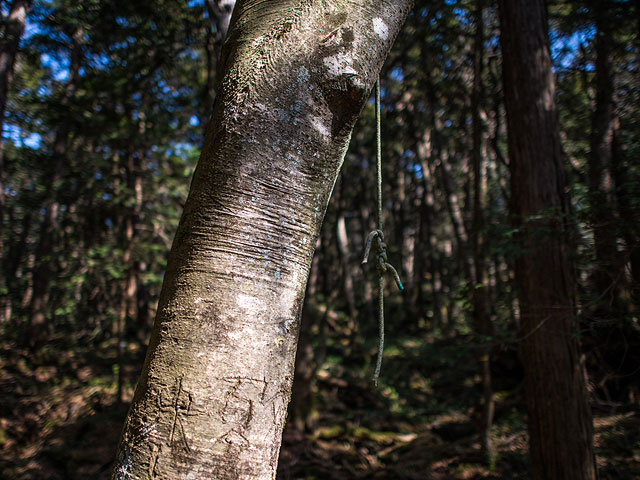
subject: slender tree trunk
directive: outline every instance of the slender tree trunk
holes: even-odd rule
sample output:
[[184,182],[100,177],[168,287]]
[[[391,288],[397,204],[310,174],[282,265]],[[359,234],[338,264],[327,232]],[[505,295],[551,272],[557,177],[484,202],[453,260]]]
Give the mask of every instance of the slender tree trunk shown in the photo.
[[[608,1],[598,3],[593,11],[596,22],[595,50],[596,54],[596,104],[592,120],[591,152],[589,167],[589,182],[596,263],[592,276],[594,293],[587,317],[591,322],[594,342],[596,346],[594,357],[600,366],[620,377],[632,377],[637,368],[639,357],[636,346],[640,344],[640,331],[624,318],[629,313],[630,301],[638,304],[638,289],[640,285],[640,245],[638,231],[637,211],[630,204],[627,178],[628,173],[624,166],[623,151],[618,144],[619,121],[617,116],[615,95],[614,38],[617,3]],[[626,245],[625,259],[618,250],[618,233]],[[606,377],[599,383],[606,392],[608,382]],[[627,267],[631,275],[627,276]]]
[[472,113],[472,129],[473,211],[472,228],[470,234],[474,275],[471,280],[472,312],[475,328],[480,335],[483,347],[480,359],[483,393],[481,427],[481,442],[484,455],[490,468],[494,465],[496,453],[491,441],[491,431],[494,413],[494,405],[491,372],[491,342],[493,335],[493,328],[490,317],[489,304],[488,272],[487,268],[484,235],[485,227],[484,222],[485,196],[482,179],[483,169],[482,153],[483,133],[480,111],[480,104],[483,92],[484,23],[483,17],[484,0],[477,0],[475,15],[476,28],[474,44],[474,75],[471,105]]
[[[127,187],[127,194],[131,196],[130,203],[124,210],[122,215],[123,219],[120,235],[120,246],[123,252],[121,261],[125,271],[120,288],[120,304],[117,321],[117,353],[118,365],[117,398],[118,402],[122,401],[124,374],[123,364],[126,345],[126,338],[127,326],[138,321],[138,293],[139,261],[134,257],[138,241],[143,202],[143,191],[142,182],[144,149],[133,152],[128,152],[124,167],[124,182]],[[145,128],[144,114],[142,113],[137,133],[132,135],[144,138]],[[145,326],[138,326],[139,330]]]
[[205,127],[210,119],[214,97],[214,90],[222,46],[226,38],[232,14],[235,4],[235,0],[205,0],[205,5],[207,9],[210,24],[206,26],[207,32],[205,38],[205,52],[207,61],[206,82],[203,88],[200,123]]
[[521,322],[521,354],[525,372],[525,392],[527,400],[531,469],[531,478],[535,480],[576,479],[595,479],[597,475],[592,442],[592,423],[576,336],[573,277],[569,256],[564,214],[564,184],[558,135],[555,102],[555,86],[551,66],[545,6],[543,0],[500,0],[501,43],[503,55],[503,69],[511,174],[511,190],[512,210],[521,232],[520,237],[522,252],[516,261],[516,281],[520,302]]
[[[292,389],[291,402],[288,409],[287,424],[291,423],[297,430],[304,432],[310,425],[314,402],[312,391],[312,385],[318,364],[318,360],[314,355],[312,340],[312,328],[319,323],[319,313],[314,299],[315,291],[315,285],[310,278],[307,284],[300,328],[299,338],[295,362],[295,374]],[[315,257],[311,267],[311,271],[318,268],[318,263]]]
[[616,119],[614,130],[614,152],[612,160],[612,173],[614,179],[617,203],[621,220],[622,235],[625,241],[626,256],[625,261],[629,263],[631,277],[630,294],[636,310],[640,309],[640,228],[637,209],[633,204],[633,183],[629,181],[627,175],[629,162],[623,158],[624,152],[619,147],[616,138],[616,134],[618,121]]
[[[3,131],[8,95],[11,83],[13,70],[19,47],[20,41],[24,31],[27,15],[31,6],[31,0],[14,0],[11,4],[9,14],[5,21],[3,37],[0,41],[0,259],[4,258],[4,219],[5,215],[4,178],[4,144],[1,136]],[[9,319],[4,313],[10,311],[9,296],[2,293],[6,287],[4,279],[0,279],[0,324]]]
[[614,84],[614,74],[612,62],[613,46],[610,30],[611,26],[605,4],[600,8],[595,10],[597,32],[595,39],[596,63],[596,105],[592,120],[591,145],[591,153],[589,159],[589,180],[590,206],[595,248],[596,265],[592,275],[594,292],[597,299],[594,311],[596,318],[615,316],[615,311],[619,306],[619,285],[623,276],[618,259],[616,232],[613,223],[612,215],[614,211],[613,182],[611,173],[615,119]]
[[412,271],[411,290],[411,302],[412,316],[417,319],[416,325],[419,325],[420,319],[426,319],[424,287],[423,284],[433,273],[428,271],[428,260],[431,260],[431,251],[428,247],[429,238],[428,237],[429,232],[430,212],[426,204],[425,180],[423,175],[419,180],[419,185],[416,189],[416,196],[415,209],[417,213],[417,224],[416,235],[414,243],[414,250]]
[[343,286],[344,291],[347,302],[347,307],[351,322],[354,321],[356,310],[354,283],[353,277],[350,266],[350,258],[349,241],[346,226],[346,222],[344,212],[341,212],[338,216],[336,228],[336,234],[342,268]]
[[[638,209],[634,203],[636,183],[629,178],[628,171],[633,165],[635,155],[631,153],[629,157],[626,149],[622,148],[618,132],[620,125],[619,117],[614,113],[612,151],[612,173],[614,180],[617,203],[621,220],[620,224],[625,242],[626,252],[626,259],[629,263],[631,276],[631,295],[636,313],[640,308],[640,222],[638,222]],[[634,0],[632,14],[636,18],[637,26],[640,29],[640,0]],[[637,52],[640,48],[640,35],[635,35],[631,41]],[[616,5],[627,15],[626,4]]]
[[[2,270],[5,277],[7,293],[4,304],[0,305],[3,311],[4,318],[7,322],[11,320],[12,315],[16,306],[20,306],[22,295],[30,288],[20,284],[18,279],[23,276],[20,271],[20,267],[26,264],[26,260],[29,253],[25,247],[28,241],[28,238],[31,233],[33,214],[31,211],[26,211],[22,219],[22,224],[19,233],[15,232],[7,245],[7,254],[3,261]],[[11,218],[11,210],[9,213],[9,224],[14,225],[15,220]]]
[[236,0],[205,0],[205,4],[207,9],[210,20],[216,25],[216,35],[214,48],[216,61],[219,61],[221,52],[222,46],[227,36],[233,11],[235,6]]
[[[436,113],[439,108],[432,85],[428,85],[431,119],[434,128],[433,141],[435,155],[440,159],[437,165],[444,192],[444,199],[453,229],[459,260],[471,299],[471,315],[474,329],[484,344],[479,357],[480,373],[482,381],[483,394],[480,407],[480,428],[482,451],[490,466],[494,464],[495,455],[490,436],[493,419],[494,407],[490,365],[490,340],[493,334],[488,303],[488,282],[483,240],[481,231],[484,227],[483,211],[484,205],[484,195],[482,191],[482,127],[480,117],[480,104],[483,87],[482,83],[484,46],[483,17],[483,1],[477,1],[475,14],[476,28],[474,47],[474,72],[471,109],[472,117],[472,136],[473,198],[472,207],[473,221],[469,230],[457,194],[458,190],[449,170],[448,156],[442,145],[440,132],[442,127]],[[450,310],[454,307],[451,303]]]
[[[33,348],[40,346],[46,339],[47,325],[49,305],[50,285],[53,274],[53,252],[56,245],[56,237],[59,221],[58,217],[59,209],[58,194],[57,190],[65,161],[71,132],[70,111],[67,117],[61,120],[56,130],[53,149],[53,157],[49,167],[46,188],[48,194],[42,206],[44,216],[40,230],[40,237],[35,252],[35,260],[33,272],[33,292],[30,304],[26,343]],[[69,78],[67,82],[61,102],[63,106],[68,108],[76,91],[82,57],[81,45],[82,39],[82,30],[78,29],[72,37],[70,56]]]
[[[433,314],[432,327],[442,328],[444,324],[442,313],[442,301],[441,297],[442,285],[442,281],[441,268],[438,247],[438,243],[433,228],[435,220],[435,204],[434,181],[429,160],[432,154],[432,149],[431,132],[426,132],[418,143],[416,149],[420,160],[423,177],[423,187],[424,191],[422,200],[421,217],[421,227],[426,238],[427,252],[430,275],[431,299],[433,306]],[[420,291],[416,300],[418,307],[422,304]]]
[[3,33],[3,37],[0,41],[0,127],[2,127],[5,113],[9,90],[12,78],[12,74],[20,43],[25,27],[27,15],[31,7],[32,0],[13,0],[5,25]]
[[204,479],[275,478],[282,429],[291,390],[300,314],[308,272],[324,213],[354,124],[408,10],[410,1],[377,0],[363,4],[335,0],[322,2],[241,0],[236,6],[228,38],[222,53],[222,78],[205,144],[169,259],[157,317],[142,374],[123,431],[114,471],[115,479],[175,478]]
[[346,332],[349,336],[348,343],[345,354],[350,355],[357,340],[357,311],[355,290],[354,271],[352,267],[350,248],[350,242],[344,210],[342,207],[343,202],[344,186],[344,182],[339,182],[334,195],[335,201],[334,205],[337,205],[336,231],[335,242],[337,245],[338,254],[341,268],[342,291],[347,304],[347,310],[349,315],[346,328]]

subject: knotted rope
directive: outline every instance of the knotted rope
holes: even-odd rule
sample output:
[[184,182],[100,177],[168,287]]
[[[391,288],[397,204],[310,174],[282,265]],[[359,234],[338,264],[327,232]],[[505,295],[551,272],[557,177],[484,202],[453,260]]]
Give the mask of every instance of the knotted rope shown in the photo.
[[384,282],[383,278],[384,274],[388,272],[393,275],[397,285],[400,290],[404,290],[398,274],[396,270],[388,261],[382,228],[382,170],[381,147],[380,90],[380,82],[378,78],[375,88],[376,145],[377,200],[376,222],[377,228],[370,233],[367,240],[362,264],[366,264],[373,244],[375,241],[376,253],[377,257],[376,268],[378,275],[378,312],[379,334],[379,346],[375,372],[373,376],[374,384],[377,386],[382,364],[384,345]]

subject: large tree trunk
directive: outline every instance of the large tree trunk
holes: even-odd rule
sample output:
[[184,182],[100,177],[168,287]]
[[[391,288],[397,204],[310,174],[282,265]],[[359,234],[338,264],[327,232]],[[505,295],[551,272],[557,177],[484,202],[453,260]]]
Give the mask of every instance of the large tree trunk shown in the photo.
[[596,473],[592,441],[592,422],[577,345],[573,295],[573,274],[570,263],[564,223],[564,185],[557,128],[554,79],[552,75],[545,7],[543,0],[500,0],[501,39],[512,187],[511,193],[513,213],[521,229],[522,252],[516,261],[516,281],[520,302],[521,320],[521,353],[525,371],[525,391],[527,402],[532,480],[595,479]]
[[170,478],[175,479],[274,478],[285,415],[290,395],[300,315],[307,276],[320,226],[355,121],[366,100],[380,68],[409,9],[410,0],[377,0],[363,4],[335,0],[322,2],[239,0],[222,56],[222,78],[205,144],[169,259],[158,312],[142,374],[123,431],[114,473],[116,479]]

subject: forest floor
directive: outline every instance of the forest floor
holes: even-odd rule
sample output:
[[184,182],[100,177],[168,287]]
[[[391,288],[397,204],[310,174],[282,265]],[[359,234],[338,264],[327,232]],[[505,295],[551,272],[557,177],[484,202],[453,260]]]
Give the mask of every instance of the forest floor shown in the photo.
[[[329,348],[314,385],[313,426],[308,432],[298,431],[290,422],[285,430],[278,474],[278,480],[306,479],[527,479],[527,442],[517,368],[514,364],[496,377],[511,381],[496,381],[496,416],[492,434],[497,453],[493,467],[488,469],[481,453],[474,412],[480,390],[473,350],[461,337],[444,341],[396,340],[387,350],[380,389],[373,387],[363,368],[351,369]],[[8,344],[0,344],[0,478],[9,480],[108,479],[121,427],[143,357],[142,350],[133,343],[128,350],[124,371],[125,385],[122,404],[117,402],[117,377],[115,343],[107,342],[98,347],[68,349],[60,339],[34,355]],[[640,407],[619,404],[613,409],[595,411],[596,447],[602,480],[640,479]],[[501,364],[509,366],[513,355],[506,355]]]

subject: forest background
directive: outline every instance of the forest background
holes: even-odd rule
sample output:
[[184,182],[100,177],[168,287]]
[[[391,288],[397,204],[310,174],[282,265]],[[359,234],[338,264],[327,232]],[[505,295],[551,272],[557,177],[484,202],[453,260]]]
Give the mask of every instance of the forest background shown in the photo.
[[[307,290],[294,386],[281,455],[278,478],[527,478],[527,436],[519,348],[519,309],[514,280],[514,262],[523,249],[508,207],[519,186],[511,183],[506,133],[497,6],[491,1],[417,1],[382,73],[384,218],[389,255],[405,284],[405,293],[387,290],[387,345],[379,389],[370,384],[377,348],[374,271],[360,266],[364,242],[375,221],[375,137],[372,105],[362,111],[318,241]],[[2,1],[0,102],[2,109],[0,272],[0,475],[10,479],[108,478],[124,416],[142,363],[168,255],[215,98],[216,65],[233,1],[159,0],[153,3],[118,0]],[[570,251],[576,283],[576,315],[594,421],[597,460],[602,478],[640,478],[640,121],[640,2],[634,1],[549,2],[549,26],[569,209],[561,219],[571,226]],[[490,423],[483,408],[488,397],[494,406]],[[480,142],[474,141],[474,118],[480,119]],[[481,322],[477,317],[479,299],[485,307]]]

